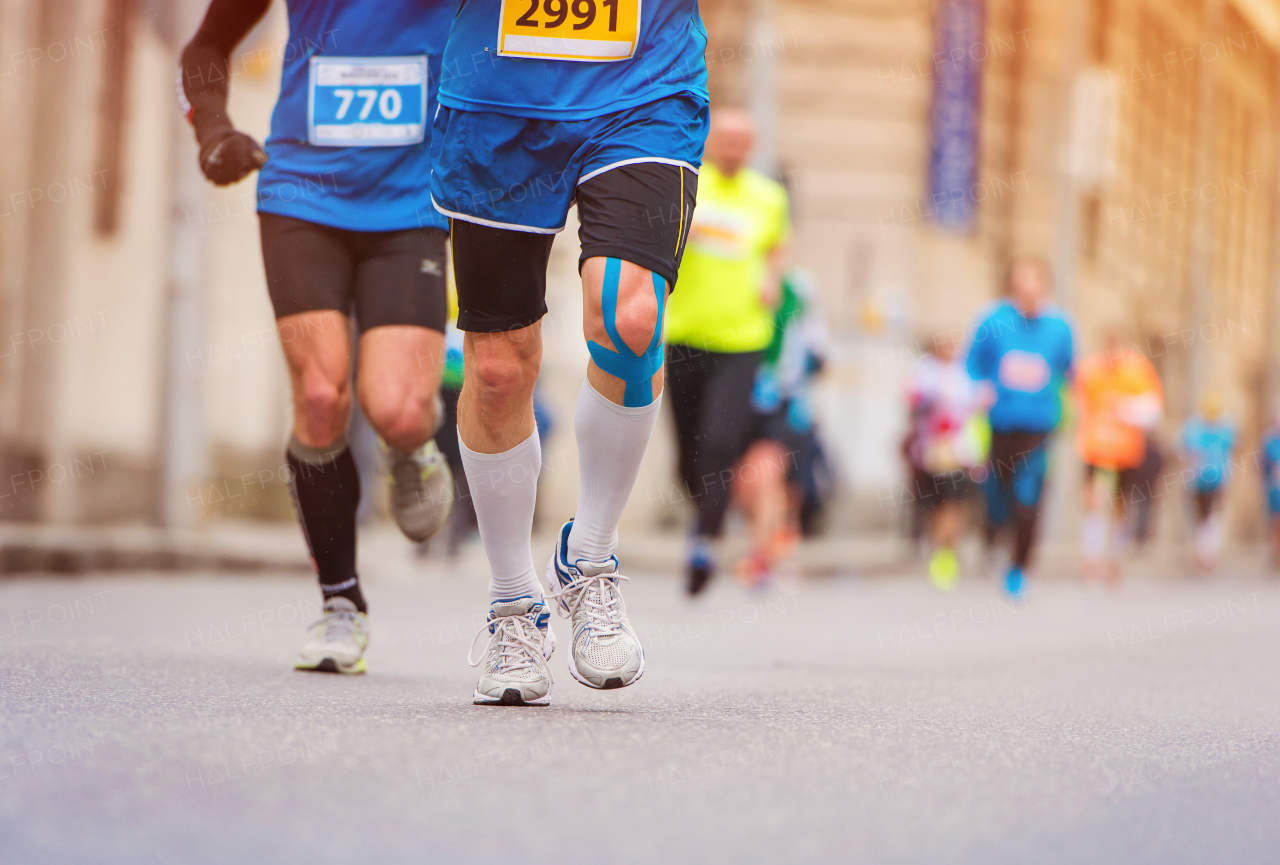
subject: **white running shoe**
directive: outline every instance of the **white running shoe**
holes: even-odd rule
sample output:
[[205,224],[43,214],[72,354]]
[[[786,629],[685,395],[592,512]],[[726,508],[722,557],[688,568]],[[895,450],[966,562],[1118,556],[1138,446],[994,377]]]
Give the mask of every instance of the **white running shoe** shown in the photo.
[[404,535],[413,541],[420,542],[430,538],[448,519],[454,503],[454,484],[452,474],[445,457],[438,449],[434,440],[430,440],[414,452],[405,452],[386,447],[387,467],[390,480],[392,509],[395,520]]
[[639,640],[629,623],[618,583],[629,579],[617,573],[619,564],[615,555],[604,562],[592,562],[582,559],[570,564],[566,557],[567,541],[572,524],[572,519],[562,527],[556,549],[546,572],[551,591],[549,597],[557,602],[557,608],[561,615],[572,620],[572,641],[568,666],[573,677],[582,684],[595,689],[615,689],[634,684],[644,673],[644,652]]
[[[475,635],[468,657],[468,664],[482,667],[482,674],[473,694],[473,702],[477,705],[548,705],[553,682],[548,663],[555,646],[555,634],[548,626],[549,614],[545,601],[527,596],[509,600],[492,601],[488,618]],[[487,632],[490,638],[483,657],[475,660],[471,657],[478,639]]]
[[339,596],[329,599],[324,606],[324,615],[310,626],[308,639],[301,649],[295,666],[296,670],[349,674],[362,674],[367,670],[363,656],[369,640],[368,616],[358,611],[355,604],[347,598]]

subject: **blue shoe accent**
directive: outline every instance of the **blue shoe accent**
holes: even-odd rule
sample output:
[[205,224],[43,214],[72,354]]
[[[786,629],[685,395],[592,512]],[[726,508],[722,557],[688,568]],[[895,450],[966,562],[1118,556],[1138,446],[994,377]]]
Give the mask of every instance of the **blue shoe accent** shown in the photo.
[[712,546],[702,537],[694,535],[688,557],[686,589],[691,596],[700,594],[705,588],[715,572],[715,564]]
[[[574,520],[570,519],[562,526],[554,558],[556,575],[562,586],[567,585],[582,576],[578,566],[587,559],[579,559],[572,563],[567,560],[567,545],[572,526]],[[589,562],[593,564],[613,563],[615,571],[619,569],[620,563],[616,555],[612,555],[602,562]]]
[[571,518],[562,527],[560,531],[553,560],[555,564],[555,575],[560,584],[557,588],[562,588],[572,582],[572,577],[568,572],[570,565],[567,560],[567,544],[573,522]]
[[489,633],[493,633],[493,622],[497,617],[492,607],[497,604],[507,604],[526,599],[535,601],[529,607],[525,616],[534,616],[536,627],[543,631],[547,629],[550,614],[545,598],[535,600],[533,595],[526,594],[510,598],[500,598],[492,600],[490,604],[490,612],[487,618]]
[[701,538],[695,538],[691,546],[688,561],[690,567],[697,567],[714,568],[714,560],[713,551],[711,545]]
[[1021,597],[1025,590],[1025,580],[1023,572],[1020,568],[1014,566],[1009,569],[1004,578],[1004,583],[1006,591],[1011,597],[1016,599]]
[[[612,572],[616,573],[621,568],[616,554],[601,562],[590,562],[585,559],[579,559],[572,563],[567,560],[567,545],[573,522],[572,518],[562,526],[552,560],[554,566],[548,574],[548,584],[553,578],[559,584],[550,586],[553,594],[583,578],[581,567],[584,563],[595,565],[612,564]],[[559,602],[562,610],[568,610],[562,598]]]

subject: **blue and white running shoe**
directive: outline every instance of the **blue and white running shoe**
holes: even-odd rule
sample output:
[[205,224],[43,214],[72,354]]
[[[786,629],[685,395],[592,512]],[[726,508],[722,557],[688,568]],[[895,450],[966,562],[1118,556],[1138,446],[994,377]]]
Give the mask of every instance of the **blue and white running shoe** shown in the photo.
[[572,621],[572,641],[568,664],[571,675],[580,683],[595,689],[615,689],[634,684],[644,673],[644,654],[639,640],[627,618],[618,582],[629,580],[618,573],[619,562],[615,555],[602,562],[590,562],[582,558],[570,564],[566,556],[567,543],[572,523],[572,519],[561,528],[555,552],[547,568],[547,579],[551,590],[548,597],[556,602],[559,613]]
[[[553,682],[548,663],[555,646],[554,632],[549,628],[549,612],[543,600],[526,596],[514,599],[500,599],[492,602],[488,618],[475,635],[468,657],[468,664],[482,667],[482,674],[473,694],[473,702],[477,705],[547,705]],[[490,638],[482,658],[473,660],[471,655],[480,636],[487,632]]]

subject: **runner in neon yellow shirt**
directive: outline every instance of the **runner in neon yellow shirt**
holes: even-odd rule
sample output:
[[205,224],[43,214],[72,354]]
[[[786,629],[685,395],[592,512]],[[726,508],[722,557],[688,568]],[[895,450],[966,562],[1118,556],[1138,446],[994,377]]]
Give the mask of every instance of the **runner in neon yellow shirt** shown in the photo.
[[[730,174],[708,161],[700,172],[697,199],[685,255],[679,274],[679,290],[672,293],[666,315],[666,342],[717,353],[738,353],[764,350],[772,341],[774,312],[779,298],[781,255],[789,238],[788,196],[780,184],[745,166]],[[716,134],[714,120],[708,148]]]
[[695,595],[704,588],[714,569],[710,543],[722,533],[733,469],[753,436],[752,390],[764,349],[771,343],[789,232],[788,197],[780,184],[745,166],[754,138],[750,115],[738,108],[724,108],[713,111],[704,164],[698,179],[697,200],[676,290],[671,294],[666,312],[667,386],[676,421],[682,479],[699,508],[688,570],[688,591]]

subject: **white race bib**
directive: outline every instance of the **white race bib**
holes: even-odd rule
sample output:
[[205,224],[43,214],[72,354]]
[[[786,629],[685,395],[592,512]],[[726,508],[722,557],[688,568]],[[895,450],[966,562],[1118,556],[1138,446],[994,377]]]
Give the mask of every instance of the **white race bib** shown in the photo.
[[998,371],[998,382],[1007,389],[1029,393],[1037,393],[1045,389],[1051,382],[1052,374],[1047,360],[1040,354],[1013,349],[1006,352],[1000,359]]
[[748,242],[751,227],[749,216],[744,213],[708,202],[695,209],[689,232],[688,245],[700,252],[719,258],[737,261],[745,258],[749,255]]
[[316,146],[400,146],[420,143],[425,140],[427,101],[427,60],[426,56],[358,58],[351,57],[313,56],[309,63],[308,142]]

